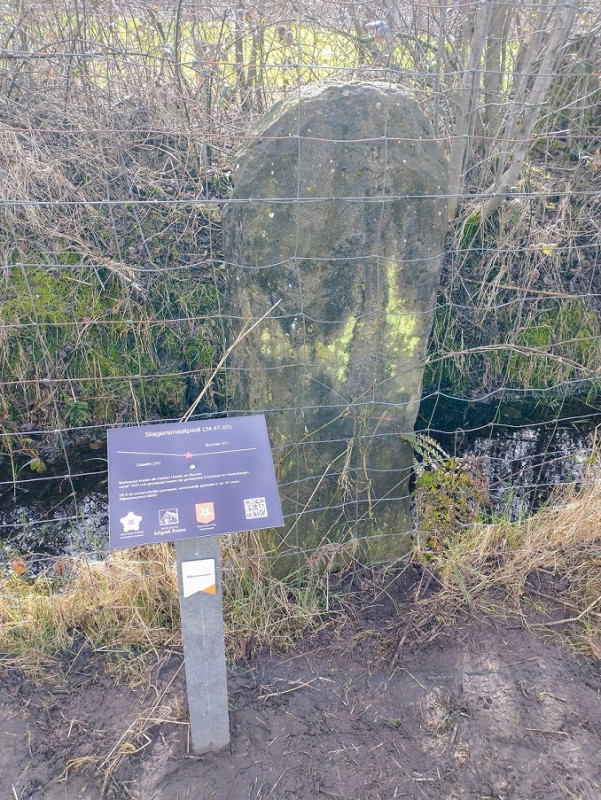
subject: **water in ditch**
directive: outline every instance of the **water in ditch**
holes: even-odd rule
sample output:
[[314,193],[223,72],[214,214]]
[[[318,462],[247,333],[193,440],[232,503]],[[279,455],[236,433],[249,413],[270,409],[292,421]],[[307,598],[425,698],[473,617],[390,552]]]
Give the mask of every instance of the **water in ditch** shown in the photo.
[[[601,398],[565,401],[550,410],[531,400],[526,402],[507,399],[493,403],[476,403],[439,396],[422,401],[416,430],[436,440],[449,456],[473,456],[479,459],[488,477],[493,511],[515,521],[529,514],[542,505],[558,487],[585,480],[591,469],[597,428],[601,421]],[[41,570],[58,555],[86,552],[100,558],[108,550],[108,516],[106,450],[97,438],[92,442],[67,443],[68,469],[65,462],[56,461],[46,475],[19,475],[15,482],[4,472],[0,481],[0,549],[0,562],[7,564],[17,554],[27,558],[30,574]]]

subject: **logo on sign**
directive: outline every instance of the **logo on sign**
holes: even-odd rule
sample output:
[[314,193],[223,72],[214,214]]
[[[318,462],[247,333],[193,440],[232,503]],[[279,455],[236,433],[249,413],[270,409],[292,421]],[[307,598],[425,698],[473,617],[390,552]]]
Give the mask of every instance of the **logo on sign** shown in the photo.
[[207,524],[213,522],[215,519],[215,511],[213,502],[207,502],[205,503],[199,503],[195,504],[196,519],[199,524]]
[[123,532],[139,531],[139,527],[142,517],[135,514],[132,510],[125,516],[119,519],[123,527]]
[[161,526],[172,525],[177,525],[179,522],[179,517],[178,508],[172,509],[165,509],[159,510],[159,523]]

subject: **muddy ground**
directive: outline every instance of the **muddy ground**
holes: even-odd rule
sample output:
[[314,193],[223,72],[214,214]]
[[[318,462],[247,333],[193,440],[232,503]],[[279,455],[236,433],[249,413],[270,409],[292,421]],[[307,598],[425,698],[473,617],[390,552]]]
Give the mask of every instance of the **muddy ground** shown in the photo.
[[25,679],[15,667],[0,667],[0,800],[96,800],[100,798],[154,800],[236,800],[328,798],[332,800],[460,800],[599,800],[601,796],[601,662],[528,630],[518,618],[463,616],[433,641],[417,646],[408,635],[398,653],[399,619],[413,601],[413,581],[407,572],[383,592],[367,592],[355,601],[349,614],[337,618],[286,655],[265,653],[232,668],[228,678],[232,742],[228,751],[199,758],[190,755],[183,659],[177,651],[157,654],[133,687],[112,673],[128,659],[109,662],[82,643],[59,664],[47,681]]

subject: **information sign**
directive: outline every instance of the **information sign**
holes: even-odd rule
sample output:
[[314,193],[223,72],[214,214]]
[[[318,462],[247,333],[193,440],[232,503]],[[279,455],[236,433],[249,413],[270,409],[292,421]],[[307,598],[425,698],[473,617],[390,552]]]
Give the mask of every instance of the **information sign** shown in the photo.
[[109,515],[110,545],[115,548],[175,541],[192,748],[197,755],[226,748],[230,741],[221,581],[219,534],[274,527],[284,524],[264,415],[253,415],[224,419],[179,423],[166,423],[108,430]]
[[109,523],[111,548],[116,548],[280,526],[284,524],[264,415],[251,415],[231,418],[181,423],[165,423],[108,430]]

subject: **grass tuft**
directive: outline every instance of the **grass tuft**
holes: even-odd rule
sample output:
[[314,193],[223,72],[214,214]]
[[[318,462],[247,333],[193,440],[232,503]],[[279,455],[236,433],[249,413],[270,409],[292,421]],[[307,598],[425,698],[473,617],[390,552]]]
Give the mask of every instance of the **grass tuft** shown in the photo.
[[[181,644],[181,625],[174,548],[166,544],[116,551],[103,560],[93,561],[81,555],[68,563],[61,558],[61,576],[48,572],[32,581],[16,573],[0,580],[0,652],[11,655],[26,672],[35,672],[59,654],[70,650],[76,637],[84,637],[93,648],[111,653],[135,652],[139,655],[165,647]],[[323,616],[329,609],[329,576],[315,559],[286,579],[275,577],[271,568],[271,561],[261,547],[259,537],[252,533],[222,538],[222,547],[226,648],[230,661],[251,657],[262,649],[287,650],[304,634],[322,624]]]
[[172,563],[172,554],[167,544],[116,552],[103,561],[93,561],[84,556],[74,558],[65,570],[69,577],[62,578],[45,573],[31,583],[14,574],[0,582],[0,650],[17,655],[24,664],[31,657],[32,663],[70,649],[76,636],[82,635],[96,648],[154,648],[174,642],[179,634],[179,610],[176,575]]
[[329,572],[317,556],[310,559],[295,572],[285,578],[276,577],[273,568],[273,562],[265,552],[257,533],[244,533],[222,539],[222,551],[224,567],[224,615],[228,653],[232,660],[256,655],[262,648],[287,651],[305,634],[323,624],[324,617],[330,610]]
[[[446,550],[438,552],[436,560],[432,562],[431,553],[416,552],[417,559],[428,561],[440,582],[440,590],[412,610],[403,623],[423,637],[432,638],[443,629],[454,615],[467,607],[489,612],[494,608],[519,614],[526,624],[549,631],[568,634],[572,642],[583,645],[596,656],[601,634],[601,474],[592,472],[581,487],[573,485],[558,492],[540,512],[528,519],[512,524],[504,522],[488,525],[474,525],[466,528],[463,536],[448,539]],[[525,613],[525,606],[536,609],[536,621]]]

